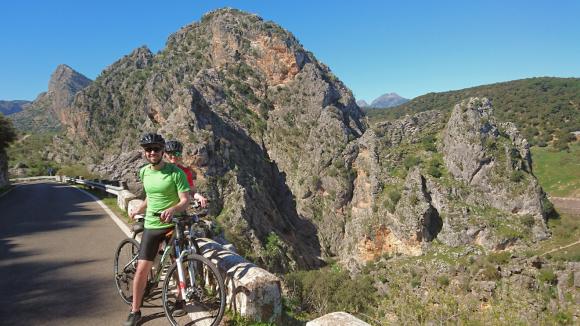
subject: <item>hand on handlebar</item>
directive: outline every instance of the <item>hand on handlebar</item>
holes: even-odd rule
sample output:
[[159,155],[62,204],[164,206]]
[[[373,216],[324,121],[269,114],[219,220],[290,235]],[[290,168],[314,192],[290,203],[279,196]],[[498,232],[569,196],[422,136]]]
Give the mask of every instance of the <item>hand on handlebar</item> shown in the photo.
[[164,221],[166,223],[170,223],[175,211],[175,207],[171,207],[165,210],[160,213],[160,220]]
[[139,211],[134,209],[129,212],[129,218],[130,216],[131,220],[134,220],[139,219],[139,217],[143,218],[142,213],[138,212]]
[[203,208],[206,208],[207,206],[207,200],[205,197],[198,193],[195,193],[193,197],[194,201],[193,203],[193,207],[196,208],[200,206]]

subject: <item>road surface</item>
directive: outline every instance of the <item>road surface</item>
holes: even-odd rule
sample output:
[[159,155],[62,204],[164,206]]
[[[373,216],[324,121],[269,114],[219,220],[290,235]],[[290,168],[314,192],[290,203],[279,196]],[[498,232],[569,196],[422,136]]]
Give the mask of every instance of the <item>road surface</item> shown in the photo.
[[[119,241],[126,237],[105,211],[89,196],[70,186],[50,182],[22,184],[0,197],[0,325],[121,325],[129,311],[129,306],[123,303],[116,292],[112,272],[114,252]],[[142,310],[144,316],[142,325],[168,325],[158,300],[148,304],[154,306]]]

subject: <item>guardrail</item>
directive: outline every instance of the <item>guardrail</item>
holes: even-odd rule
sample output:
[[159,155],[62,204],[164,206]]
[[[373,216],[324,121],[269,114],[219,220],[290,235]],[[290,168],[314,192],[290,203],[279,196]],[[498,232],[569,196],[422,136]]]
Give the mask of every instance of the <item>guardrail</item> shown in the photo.
[[58,180],[59,176],[34,176],[36,177],[32,177],[12,178],[8,180],[11,182],[23,182],[41,180]]
[[89,180],[76,178],[66,177],[65,178],[66,182],[69,182],[86,185],[92,188],[95,188],[106,192],[114,195],[118,196],[121,191],[126,189],[122,186],[116,186],[104,183],[97,182]]

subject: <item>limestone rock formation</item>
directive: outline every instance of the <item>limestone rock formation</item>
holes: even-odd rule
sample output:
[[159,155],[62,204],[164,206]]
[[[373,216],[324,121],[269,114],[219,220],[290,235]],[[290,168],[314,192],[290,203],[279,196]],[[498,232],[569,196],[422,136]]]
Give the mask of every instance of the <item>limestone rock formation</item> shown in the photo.
[[[350,144],[367,129],[361,118],[363,114],[355,103],[351,92],[289,33],[273,23],[233,9],[224,9],[207,14],[198,22],[184,27],[169,38],[165,49],[155,55],[145,48],[138,49],[111,65],[88,87],[79,93],[72,106],[70,118],[66,123],[67,137],[58,141],[61,151],[55,158],[62,161],[80,158],[87,160],[95,172],[128,181],[129,185],[139,189],[136,176],[137,167],[145,162],[139,158],[137,142],[141,133],[155,130],[170,139],[177,139],[185,143],[184,158],[186,163],[196,169],[200,188],[212,197],[212,208],[226,231],[226,235],[243,252],[260,261],[271,260],[280,262],[276,268],[287,269],[296,264],[303,266],[318,266],[321,253],[321,244],[334,248],[340,234],[331,230],[318,232],[314,223],[345,218],[335,210],[348,201],[352,192],[349,174],[342,157]],[[264,250],[267,239],[272,233],[281,240],[277,258]]]
[[546,238],[548,234],[544,219],[542,206],[546,199],[533,174],[528,145],[511,123],[495,123],[491,102],[486,99],[472,98],[457,105],[449,118],[435,111],[428,111],[394,121],[379,123],[361,137],[353,150],[352,167],[355,172],[352,201],[346,207],[350,220],[346,221],[345,230],[339,254],[349,267],[354,268],[362,262],[375,259],[381,256],[399,254],[420,255],[434,239],[452,247],[478,243],[488,250],[497,250]]
[[491,102],[485,98],[471,98],[455,106],[444,133],[443,142],[443,151],[445,164],[450,173],[457,179],[467,184],[473,190],[467,201],[474,203],[484,203],[491,208],[505,212],[509,212],[530,219],[528,223],[534,226],[533,238],[540,239],[547,237],[547,231],[543,216],[542,201],[545,196],[532,172],[532,165],[529,147],[526,140],[522,138],[514,125],[510,123],[497,123],[492,113]]
[[143,132],[157,131],[168,139],[177,139],[184,143],[183,161],[197,172],[197,186],[211,198],[211,209],[226,238],[234,243],[241,254],[276,271],[319,266],[325,257],[338,257],[354,269],[360,264],[385,254],[419,254],[436,238],[449,245],[480,243],[491,250],[544,237],[546,233],[541,210],[542,193],[532,174],[526,143],[512,126],[493,123],[487,102],[460,105],[450,119],[441,112],[430,111],[368,128],[350,90],[289,33],[276,24],[234,9],[222,9],[207,14],[198,22],[188,25],[169,37],[166,48],[155,55],[145,47],[135,50],[111,65],[90,85],[77,94],[64,121],[68,133],[55,141],[60,152],[51,154],[59,161],[84,160],[94,172],[127,182],[133,193],[140,192],[137,170],[144,162],[137,142]]
[[48,87],[48,91],[42,93],[32,102],[24,105],[21,111],[10,115],[16,129],[27,132],[58,131],[70,116],[68,109],[73,101],[76,94],[91,83],[91,80],[77,72],[67,65],[61,64],[56,69],[51,76]]

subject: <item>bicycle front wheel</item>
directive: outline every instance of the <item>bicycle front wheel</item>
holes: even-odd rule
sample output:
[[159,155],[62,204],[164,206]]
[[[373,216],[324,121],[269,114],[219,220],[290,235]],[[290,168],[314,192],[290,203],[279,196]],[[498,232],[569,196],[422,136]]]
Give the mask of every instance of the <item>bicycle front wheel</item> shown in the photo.
[[114,276],[115,282],[118,292],[122,299],[127,304],[131,304],[133,296],[133,281],[136,271],[140,245],[135,239],[127,238],[120,243],[116,251],[114,263]]
[[[219,325],[224,313],[226,301],[225,287],[224,282],[215,265],[205,257],[196,254],[192,254],[182,260],[185,279],[183,285],[184,291],[180,291],[180,284],[177,269],[177,261],[173,263],[166,275],[163,286],[162,299],[165,313],[171,324],[175,326],[180,325],[193,325],[214,326]],[[185,297],[181,294],[185,292]]]

